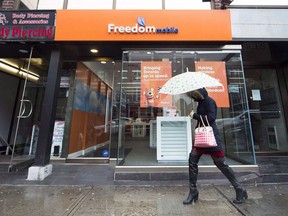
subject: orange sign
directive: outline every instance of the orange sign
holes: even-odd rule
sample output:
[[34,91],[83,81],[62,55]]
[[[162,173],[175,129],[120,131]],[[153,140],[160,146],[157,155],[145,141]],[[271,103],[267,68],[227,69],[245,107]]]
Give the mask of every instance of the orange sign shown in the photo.
[[195,62],[195,68],[196,71],[206,73],[206,74],[219,80],[219,81],[224,86],[218,87],[205,87],[208,92],[209,96],[215,100],[218,107],[229,107],[229,100],[227,84],[226,71],[225,62],[209,61],[197,61],[199,62]]
[[55,41],[186,41],[227,41],[232,40],[230,10],[56,10],[56,22]]
[[170,79],[172,74],[171,71],[171,62],[159,61],[154,61],[152,62],[142,62],[141,65],[141,86],[140,107],[171,107],[172,105],[172,96],[170,95],[160,94],[158,93],[161,87],[166,83],[168,79]]

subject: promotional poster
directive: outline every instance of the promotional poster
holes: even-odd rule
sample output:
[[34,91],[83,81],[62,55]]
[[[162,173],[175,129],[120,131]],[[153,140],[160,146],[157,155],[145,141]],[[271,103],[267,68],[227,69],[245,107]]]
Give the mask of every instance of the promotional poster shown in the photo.
[[208,92],[209,96],[215,100],[218,107],[230,107],[229,102],[227,83],[226,71],[225,62],[215,61],[198,61],[196,62],[195,63],[195,69],[197,72],[201,72],[206,73],[206,74],[219,80],[219,82],[224,86],[214,87],[208,87],[206,88]]
[[170,95],[163,94],[159,94],[159,91],[162,86],[170,79],[172,74],[171,69],[171,62],[167,61],[154,61],[152,62],[142,62],[141,65],[141,90],[140,103],[140,107],[168,107],[172,106],[172,96]]

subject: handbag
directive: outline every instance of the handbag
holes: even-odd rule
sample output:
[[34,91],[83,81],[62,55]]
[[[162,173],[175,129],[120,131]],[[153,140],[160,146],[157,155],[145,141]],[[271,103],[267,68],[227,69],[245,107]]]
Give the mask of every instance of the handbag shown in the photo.
[[213,129],[210,125],[208,121],[207,117],[205,114],[206,121],[208,125],[208,126],[205,125],[203,119],[201,115],[200,114],[200,118],[203,126],[199,127],[200,123],[198,126],[195,130],[195,136],[194,143],[194,147],[207,148],[216,147],[217,145],[217,143],[214,134]]

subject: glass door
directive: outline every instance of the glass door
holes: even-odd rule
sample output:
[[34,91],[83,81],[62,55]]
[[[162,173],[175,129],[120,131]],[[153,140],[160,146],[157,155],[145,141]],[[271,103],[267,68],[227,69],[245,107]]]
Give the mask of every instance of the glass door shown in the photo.
[[273,69],[246,69],[246,78],[248,97],[250,109],[252,127],[253,131],[254,143],[256,154],[260,156],[263,155],[276,155],[282,152],[287,152],[288,148],[287,139],[286,126],[282,103],[278,83],[276,71]]
[[16,170],[22,167],[28,166],[33,163],[34,156],[36,151],[37,143],[39,132],[40,112],[43,95],[44,91],[43,80],[43,75],[40,80],[39,68],[35,67],[35,61],[34,66],[32,65],[33,57],[33,48],[32,46],[28,53],[30,55],[26,58],[18,59],[7,59],[2,61],[4,61],[17,69],[19,71],[14,75],[20,76],[21,80],[21,84],[18,101],[16,103],[16,115],[15,120],[13,126],[14,128],[12,134],[14,134],[11,138],[12,145],[7,149],[7,154],[11,154],[11,158],[9,166],[8,171]]

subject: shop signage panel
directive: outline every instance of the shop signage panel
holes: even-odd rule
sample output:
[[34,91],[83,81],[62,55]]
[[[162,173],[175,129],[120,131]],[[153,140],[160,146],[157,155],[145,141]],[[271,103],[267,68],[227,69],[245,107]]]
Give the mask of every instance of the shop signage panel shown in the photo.
[[38,11],[0,11],[0,40],[3,41],[28,41],[26,40],[33,41],[49,41],[54,40],[55,26],[55,21],[56,11],[42,11],[36,10]]
[[215,78],[218,79],[222,86],[216,87],[206,87],[206,91],[207,90],[210,97],[214,99],[218,107],[230,107],[229,102],[228,88],[227,83],[226,70],[226,66],[225,62],[219,61],[196,61],[195,64],[196,71],[205,73],[210,76]]
[[159,93],[160,88],[172,77],[171,62],[169,61],[154,61],[152,62],[142,62],[141,65],[141,82],[140,89],[141,87],[140,98],[140,107],[171,107],[172,105],[172,95],[160,94]]
[[[52,142],[51,155],[55,155],[56,156],[60,155],[61,151],[62,151],[62,147],[64,132],[65,121],[55,121],[54,126]],[[56,147],[60,148],[58,150],[58,152],[54,151],[58,148]]]
[[230,10],[57,10],[55,40],[60,41],[232,41]]

